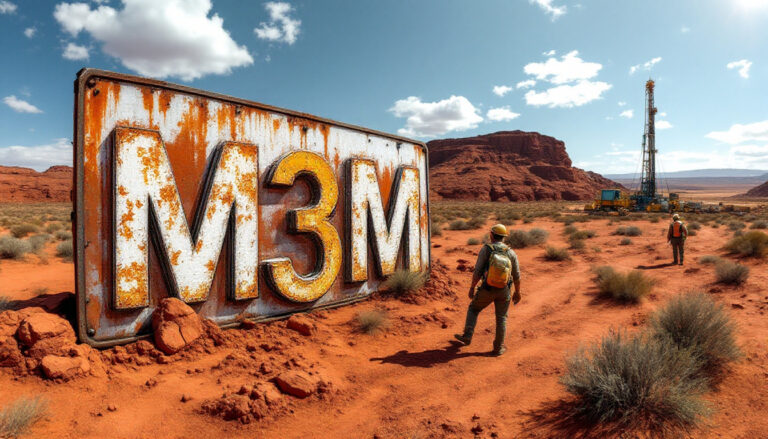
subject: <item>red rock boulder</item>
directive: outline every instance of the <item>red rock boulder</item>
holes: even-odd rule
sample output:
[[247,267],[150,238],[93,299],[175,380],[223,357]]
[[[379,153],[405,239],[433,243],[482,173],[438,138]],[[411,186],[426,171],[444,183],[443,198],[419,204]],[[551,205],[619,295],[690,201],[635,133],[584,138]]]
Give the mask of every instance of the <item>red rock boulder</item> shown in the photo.
[[194,310],[182,301],[176,298],[167,298],[162,300],[154,312],[152,320],[156,347],[168,355],[176,353],[199,338],[204,334],[204,326],[201,318]]
[[300,371],[289,371],[281,374],[275,378],[275,382],[280,390],[284,393],[300,398],[306,398],[316,391],[317,383],[307,374]]
[[305,316],[293,315],[287,321],[287,328],[295,331],[299,333],[304,336],[308,336],[312,335],[316,328],[314,323],[310,319]]

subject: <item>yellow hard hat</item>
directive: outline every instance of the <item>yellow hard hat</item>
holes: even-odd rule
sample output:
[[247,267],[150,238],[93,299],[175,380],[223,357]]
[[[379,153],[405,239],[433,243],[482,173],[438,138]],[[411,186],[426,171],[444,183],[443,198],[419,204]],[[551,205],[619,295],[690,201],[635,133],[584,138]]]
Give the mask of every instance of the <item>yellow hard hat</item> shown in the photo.
[[677,214],[674,214],[672,217],[673,220],[679,220],[680,218],[681,217]]
[[508,233],[506,227],[502,224],[497,224],[491,227],[491,232],[496,235],[501,236],[508,236]]

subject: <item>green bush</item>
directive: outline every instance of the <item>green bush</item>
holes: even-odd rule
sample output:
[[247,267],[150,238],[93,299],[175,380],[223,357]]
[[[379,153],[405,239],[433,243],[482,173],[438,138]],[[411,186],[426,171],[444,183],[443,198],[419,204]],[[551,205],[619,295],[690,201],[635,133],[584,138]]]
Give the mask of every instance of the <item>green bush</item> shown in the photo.
[[551,246],[547,246],[545,253],[545,259],[551,261],[561,261],[570,260],[571,256],[567,249],[563,248],[556,248]]
[[620,302],[638,303],[644,297],[649,294],[653,287],[654,282],[640,271],[634,270],[627,273],[622,273],[616,272],[611,266],[603,266],[595,269],[597,285],[601,296],[610,297]]
[[756,230],[754,230],[735,237],[728,242],[725,247],[731,254],[735,254],[744,257],[763,257],[768,256],[768,234]]
[[0,414],[0,437],[17,437],[25,434],[31,426],[46,415],[48,410],[48,405],[47,401],[39,396],[31,398],[22,397],[4,408]]
[[713,255],[705,255],[701,257],[700,257],[698,261],[703,264],[715,264],[723,260],[719,256]]
[[696,378],[697,368],[696,360],[686,351],[679,349],[669,341],[642,335],[628,336],[625,331],[611,330],[600,342],[578,352],[566,360],[566,373],[560,380],[568,392],[576,397],[570,415],[577,419],[593,424],[602,423],[613,423],[624,428],[638,427],[649,430],[667,432],[671,429],[685,430],[709,417],[710,410],[701,397],[707,387],[705,381]]
[[716,264],[715,269],[716,278],[718,283],[735,285],[739,285],[745,282],[749,276],[749,267],[740,264],[725,260],[722,260]]
[[426,283],[426,276],[422,273],[405,270],[398,270],[391,274],[383,284],[383,286],[392,293],[396,295],[402,295],[409,294],[421,288]]
[[73,255],[73,244],[71,240],[67,240],[69,241],[64,241],[58,244],[56,248],[56,255],[63,258],[71,258]]
[[30,243],[25,240],[20,239],[9,236],[0,237],[0,259],[21,259],[26,254],[31,252],[32,250]]
[[688,351],[693,357],[699,361],[702,371],[709,376],[719,375],[727,364],[740,358],[740,351],[736,345],[735,334],[735,326],[721,305],[716,303],[703,293],[689,293],[674,298],[652,316],[650,320],[650,325],[655,336],[669,339],[677,346]]
[[614,233],[615,235],[630,236],[638,236],[642,234],[642,233],[641,229],[635,226],[620,226]]
[[514,230],[510,232],[509,236],[506,237],[504,241],[507,245],[514,249],[524,248],[526,247],[543,244],[548,238],[548,232],[542,229],[534,228],[528,231]]
[[39,229],[37,225],[27,223],[13,226],[10,229],[11,234],[16,238],[22,238],[32,233],[37,233]]
[[371,335],[384,331],[389,325],[389,321],[385,312],[380,310],[370,310],[368,311],[363,311],[357,314],[356,318],[358,326],[358,331]]

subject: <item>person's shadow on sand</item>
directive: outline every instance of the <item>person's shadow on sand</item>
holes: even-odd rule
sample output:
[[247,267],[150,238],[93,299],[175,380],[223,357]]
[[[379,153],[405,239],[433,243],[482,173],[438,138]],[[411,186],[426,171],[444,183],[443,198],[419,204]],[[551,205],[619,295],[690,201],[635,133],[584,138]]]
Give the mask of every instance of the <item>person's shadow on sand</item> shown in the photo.
[[389,356],[377,358],[371,358],[370,361],[378,361],[381,363],[398,364],[407,367],[420,367],[427,368],[437,364],[447,363],[452,360],[465,357],[480,356],[490,356],[492,352],[460,352],[461,344],[457,342],[451,341],[449,345],[442,349],[432,349],[420,352],[410,352],[403,350],[397,352]]
[[669,263],[664,263],[653,265],[640,265],[636,266],[636,269],[645,270],[656,269],[668,267],[677,265],[671,262],[667,262]]

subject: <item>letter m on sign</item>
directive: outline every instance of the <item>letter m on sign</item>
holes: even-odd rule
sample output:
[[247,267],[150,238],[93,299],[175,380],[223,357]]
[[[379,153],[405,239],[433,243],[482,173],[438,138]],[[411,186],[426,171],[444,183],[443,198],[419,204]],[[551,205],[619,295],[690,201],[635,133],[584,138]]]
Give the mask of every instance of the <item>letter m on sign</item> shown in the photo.
[[165,147],[159,132],[142,129],[117,127],[114,136],[114,247],[114,306],[118,309],[142,308],[150,305],[149,276],[149,239],[153,239],[169,290],[186,302],[206,301],[213,281],[217,263],[227,234],[230,242],[229,281],[232,299],[248,299],[258,297],[258,155],[256,146],[226,141],[212,153],[192,227],[188,224]]

